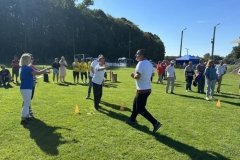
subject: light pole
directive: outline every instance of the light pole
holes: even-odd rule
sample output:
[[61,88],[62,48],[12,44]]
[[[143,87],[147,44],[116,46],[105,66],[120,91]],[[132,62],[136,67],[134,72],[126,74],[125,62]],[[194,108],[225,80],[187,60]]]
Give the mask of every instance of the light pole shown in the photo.
[[190,49],[186,48],[185,48],[187,51],[187,56],[188,54],[188,50]]
[[183,29],[181,33],[181,37],[180,50],[180,56],[181,58],[182,46],[183,35],[183,31],[187,29],[186,27],[185,29]]
[[220,25],[220,23],[219,23],[215,26],[214,27],[213,38],[211,42],[212,44],[212,54],[211,55],[213,61],[214,48],[215,40],[215,36],[216,26]]

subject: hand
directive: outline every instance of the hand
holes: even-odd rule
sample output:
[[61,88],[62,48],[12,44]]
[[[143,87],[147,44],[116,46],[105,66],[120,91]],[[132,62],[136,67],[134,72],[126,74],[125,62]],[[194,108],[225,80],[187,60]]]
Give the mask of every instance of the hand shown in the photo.
[[132,74],[131,72],[131,76],[133,79],[135,74],[133,72]]

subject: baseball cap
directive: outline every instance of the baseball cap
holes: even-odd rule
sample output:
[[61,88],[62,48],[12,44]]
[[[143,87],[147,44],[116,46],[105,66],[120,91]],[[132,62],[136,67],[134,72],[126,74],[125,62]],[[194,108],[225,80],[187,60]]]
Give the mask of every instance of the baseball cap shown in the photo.
[[173,59],[172,61],[169,62],[173,64],[174,64],[174,63]]

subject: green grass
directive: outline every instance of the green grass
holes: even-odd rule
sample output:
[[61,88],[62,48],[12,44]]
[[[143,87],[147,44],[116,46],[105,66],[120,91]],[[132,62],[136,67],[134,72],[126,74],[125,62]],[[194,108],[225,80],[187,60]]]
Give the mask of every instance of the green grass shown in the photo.
[[[135,81],[130,77],[130,73],[134,71],[134,68],[126,68],[116,69],[115,67],[114,72],[118,74],[118,83],[107,81],[103,91],[102,104],[101,102],[102,109],[98,112],[94,111],[93,106],[93,99],[86,100],[87,86],[79,85],[76,86],[71,84],[63,86],[51,83],[45,83],[41,77],[38,82],[32,103],[35,119],[26,129],[20,125],[21,109],[22,98],[18,86],[12,83],[12,88],[0,88],[1,116],[0,127],[0,159],[40,159],[44,160],[49,159],[60,159],[64,160],[73,159],[137,159],[141,160],[154,159],[168,160],[171,159],[177,160],[190,159],[239,159],[240,133],[239,119],[240,111],[240,100],[236,94],[238,93],[238,75],[228,74],[223,78],[223,84],[221,89],[224,93],[216,94],[215,97],[221,101],[221,108],[216,107],[217,101],[205,101],[205,95],[196,93],[196,88],[193,88],[194,92],[185,92],[185,83],[183,79],[183,70],[176,70],[177,78],[175,90],[175,95],[165,93],[165,85],[152,83],[152,93],[149,98],[147,104],[147,108],[152,114],[157,119],[163,124],[156,134],[152,134],[152,125],[140,115],[138,117],[138,126],[132,127],[123,122],[127,120],[131,113],[133,99],[135,95]],[[67,81],[72,83],[72,71],[68,71]],[[76,104],[78,104],[81,114],[79,115],[74,114]],[[118,110],[122,101],[125,106],[125,111]],[[92,115],[88,114],[92,110],[96,113]],[[48,77],[52,80],[52,73]],[[154,77],[155,82],[158,77]]]

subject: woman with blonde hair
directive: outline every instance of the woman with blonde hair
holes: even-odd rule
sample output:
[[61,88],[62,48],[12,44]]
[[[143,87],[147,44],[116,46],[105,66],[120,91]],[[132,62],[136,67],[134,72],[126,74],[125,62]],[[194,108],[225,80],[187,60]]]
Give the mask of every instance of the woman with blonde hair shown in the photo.
[[49,68],[44,69],[40,71],[36,70],[35,70],[28,65],[31,63],[31,55],[27,53],[25,53],[21,56],[20,60],[20,64],[21,68],[20,73],[20,78],[21,82],[20,87],[20,91],[22,95],[23,99],[22,115],[21,123],[19,124],[23,125],[27,125],[30,123],[27,121],[31,120],[29,118],[29,107],[31,104],[31,99],[34,82],[33,81],[33,75],[37,75],[49,73]]
[[60,82],[65,82],[66,72],[67,63],[64,56],[62,56],[60,61],[59,62],[60,66],[59,71],[60,78]]
[[217,80],[217,76],[216,71],[214,64],[215,63],[211,60],[209,60],[206,66],[205,73],[204,73],[206,81],[207,86],[206,95],[206,100],[210,100],[209,97],[210,95],[212,99],[215,100],[214,96],[214,92],[215,84]]

